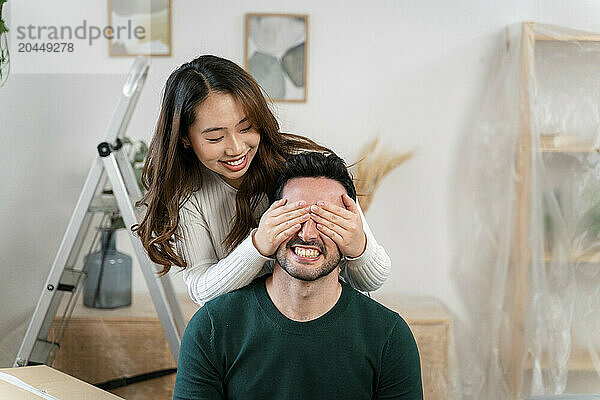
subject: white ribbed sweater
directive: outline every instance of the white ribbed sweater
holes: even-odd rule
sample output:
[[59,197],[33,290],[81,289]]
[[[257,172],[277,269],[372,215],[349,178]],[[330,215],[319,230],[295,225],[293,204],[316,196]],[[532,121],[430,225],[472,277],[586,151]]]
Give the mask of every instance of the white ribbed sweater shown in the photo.
[[[190,297],[197,303],[202,304],[220,295],[240,288],[250,283],[258,276],[273,271],[274,260],[261,255],[252,243],[252,233],[227,255],[222,244],[232,226],[235,213],[237,189],[228,184],[217,174],[203,167],[203,175],[202,187],[190,197],[180,210],[180,219],[177,233],[182,237],[176,244],[177,253],[187,262],[187,268],[183,270],[183,278],[187,285]],[[340,275],[357,290],[370,291],[378,289],[388,277],[391,265],[390,259],[382,246],[378,245],[366,222],[362,211],[360,211],[367,240],[367,245],[363,254],[356,258],[343,257],[340,263]],[[255,216],[259,219],[269,206],[265,195],[257,208]]]

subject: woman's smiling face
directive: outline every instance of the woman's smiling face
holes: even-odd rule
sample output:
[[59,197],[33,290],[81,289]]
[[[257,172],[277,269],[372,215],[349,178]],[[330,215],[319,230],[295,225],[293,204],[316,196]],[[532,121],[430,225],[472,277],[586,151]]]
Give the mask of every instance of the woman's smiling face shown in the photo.
[[256,153],[260,142],[260,135],[257,129],[250,123],[242,106],[230,93],[211,92],[203,102],[196,107],[196,116],[195,121],[189,130],[189,142],[184,138],[184,143],[190,144],[198,158],[204,166],[222,176],[224,180],[233,186],[238,188]]

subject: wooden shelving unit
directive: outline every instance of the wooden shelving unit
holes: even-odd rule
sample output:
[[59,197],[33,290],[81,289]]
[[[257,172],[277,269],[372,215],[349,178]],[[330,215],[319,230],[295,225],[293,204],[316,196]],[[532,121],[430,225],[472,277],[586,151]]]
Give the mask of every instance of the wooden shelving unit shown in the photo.
[[[519,177],[516,181],[516,189],[517,203],[515,217],[515,229],[512,243],[511,260],[514,294],[511,305],[512,324],[513,324],[510,353],[505,355],[504,364],[507,369],[511,398],[518,399],[522,389],[522,372],[532,368],[532,359],[524,359],[525,349],[525,337],[526,311],[530,278],[529,273],[532,255],[528,240],[531,229],[530,223],[532,150],[544,153],[561,153],[575,155],[575,153],[600,153],[600,148],[589,143],[585,143],[573,135],[540,135],[539,147],[535,145],[531,133],[531,108],[530,78],[533,74],[535,58],[535,41],[574,42],[600,42],[600,36],[587,33],[574,33],[554,36],[536,33],[534,22],[526,22],[522,24],[521,49],[521,72],[520,95],[519,136],[516,158],[516,170]],[[594,371],[595,367],[589,354],[584,350],[573,349],[567,368],[573,371]],[[600,253],[571,254],[568,258],[569,262],[600,263]],[[546,253],[544,259],[548,262],[553,261],[551,253]],[[542,369],[548,369],[546,363],[542,360]]]

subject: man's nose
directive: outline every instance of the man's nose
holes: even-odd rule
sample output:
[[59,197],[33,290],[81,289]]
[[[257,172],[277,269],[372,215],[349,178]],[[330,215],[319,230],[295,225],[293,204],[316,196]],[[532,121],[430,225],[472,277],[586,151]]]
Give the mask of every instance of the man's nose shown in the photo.
[[226,154],[233,156],[240,155],[243,151],[243,144],[241,140],[242,139],[238,137],[236,133],[232,133],[229,137],[227,141]]
[[309,219],[301,225],[301,229],[298,235],[304,242],[308,242],[315,239],[319,237],[319,231],[317,230],[316,223],[313,219]]

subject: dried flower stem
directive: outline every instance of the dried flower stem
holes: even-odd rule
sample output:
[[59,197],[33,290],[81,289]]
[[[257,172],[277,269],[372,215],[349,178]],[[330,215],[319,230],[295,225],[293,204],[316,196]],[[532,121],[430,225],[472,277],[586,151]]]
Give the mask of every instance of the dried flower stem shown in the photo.
[[353,178],[357,192],[357,196],[362,210],[366,212],[370,205],[375,191],[381,184],[385,176],[401,164],[413,156],[413,152],[399,153],[386,150],[377,150],[377,146],[379,142],[379,138],[377,137],[363,147],[359,160],[350,167],[353,167]]

